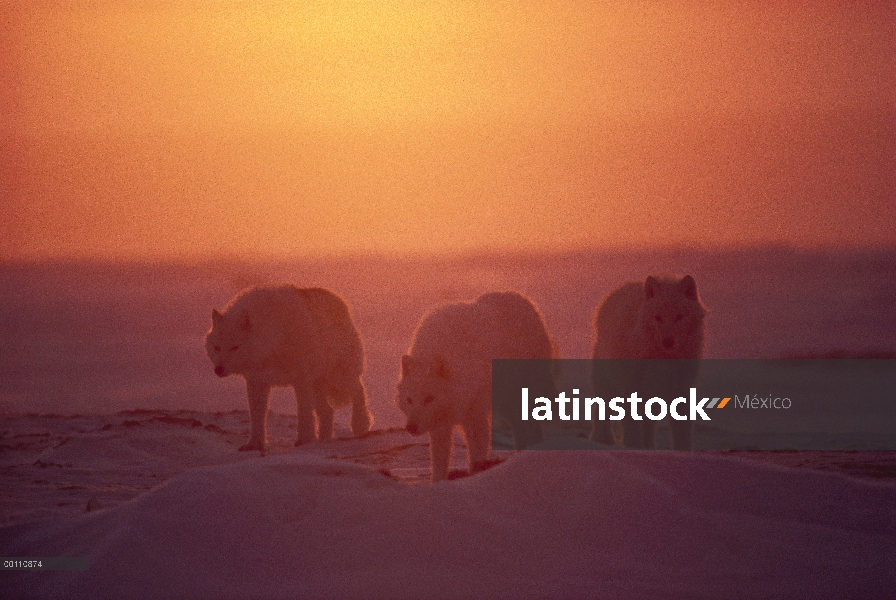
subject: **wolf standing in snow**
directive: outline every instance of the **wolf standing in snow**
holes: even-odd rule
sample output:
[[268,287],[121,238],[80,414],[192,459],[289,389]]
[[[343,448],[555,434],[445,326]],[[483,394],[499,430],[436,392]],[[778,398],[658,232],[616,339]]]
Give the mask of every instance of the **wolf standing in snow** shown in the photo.
[[271,386],[293,386],[297,403],[297,446],[315,439],[314,411],[317,416],[317,433],[320,439],[330,439],[333,433],[334,409],[352,404],[351,430],[356,435],[364,435],[369,429],[373,419],[368,410],[366,393],[361,379],[364,363],[362,343],[344,301],[333,292],[320,288],[300,288],[290,285],[249,288],[238,294],[222,312],[212,311],[213,326],[206,336],[206,349],[217,376],[242,375],[246,382],[251,425],[250,439],[239,450],[264,450],[266,445],[266,424]]
[[[664,278],[648,276],[645,281],[625,284],[607,296],[598,309],[595,320],[595,341],[592,354],[594,359],[699,359],[703,356],[705,308],[700,299],[694,278],[689,275],[682,278]],[[677,362],[666,361],[662,363],[628,362],[608,363],[595,360],[592,376],[595,392],[609,397],[627,395],[636,390],[646,398],[672,393],[683,397],[696,382],[699,364],[696,360]],[[655,422],[648,419],[637,421],[627,417],[622,424],[624,446],[635,448],[655,448]],[[688,421],[670,420],[673,449],[690,449],[692,445],[692,424]],[[591,436],[592,441],[612,445],[614,441],[609,422],[595,420]]]
[[[541,314],[529,300],[515,292],[485,294],[472,303],[458,303],[440,307],[425,316],[415,332],[409,352],[401,359],[401,372],[396,403],[407,417],[406,430],[414,436],[429,432],[433,483],[447,478],[451,456],[453,429],[459,426],[466,440],[470,475],[487,467],[491,446],[491,411],[492,407],[491,360],[495,358],[518,359],[551,359],[555,353]],[[497,402],[496,410],[511,423],[518,448],[542,441],[540,424],[521,421],[518,397],[515,402]]]

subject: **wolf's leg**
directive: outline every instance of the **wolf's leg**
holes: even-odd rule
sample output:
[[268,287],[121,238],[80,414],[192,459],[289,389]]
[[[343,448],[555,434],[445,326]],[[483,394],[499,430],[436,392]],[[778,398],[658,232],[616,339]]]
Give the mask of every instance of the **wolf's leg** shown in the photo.
[[465,421],[463,428],[468,454],[468,471],[470,475],[487,468],[491,447],[491,424],[488,414],[481,414],[476,418],[471,418]]
[[644,421],[642,421],[643,435],[643,447],[647,449],[655,449],[656,445],[655,436],[655,431],[656,427],[655,422],[646,418],[646,415]]
[[354,436],[362,436],[368,432],[373,422],[373,418],[368,408],[368,401],[366,391],[360,377],[352,385],[347,391],[350,395],[352,408],[351,429]]
[[644,430],[643,423],[634,420],[627,416],[623,421],[623,445],[627,448],[644,448]]
[[265,382],[246,378],[248,403],[250,416],[250,437],[246,444],[240,447],[239,451],[257,450],[264,451],[266,447],[266,423],[269,401],[270,385]]
[[331,439],[333,435],[334,419],[334,410],[328,400],[329,387],[324,380],[320,380],[314,384],[314,405],[317,416],[318,430],[318,439],[323,440],[327,440]]
[[316,440],[315,439],[315,426],[313,410],[314,405],[313,396],[313,387],[309,382],[302,380],[293,385],[295,396],[297,403],[297,435],[295,444],[296,446]]
[[452,448],[452,442],[453,426],[449,425],[441,425],[429,432],[430,438],[430,446],[432,477],[432,483],[446,479],[448,475],[450,461]]
[[541,424],[535,421],[518,421],[511,421],[511,427],[514,435],[515,449],[521,450],[544,441],[544,436]]
[[605,420],[599,420],[595,419],[589,439],[594,442],[611,446],[615,445],[615,441],[610,423]]
[[[544,441],[543,431],[540,422],[533,420],[522,421],[520,413],[520,408],[518,399],[499,398],[493,405],[493,413],[509,424],[513,433],[515,449],[519,450]],[[485,402],[492,405],[492,400],[490,396]]]
[[677,450],[692,450],[693,427],[691,421],[684,421],[672,420],[670,426],[672,441],[672,449]]

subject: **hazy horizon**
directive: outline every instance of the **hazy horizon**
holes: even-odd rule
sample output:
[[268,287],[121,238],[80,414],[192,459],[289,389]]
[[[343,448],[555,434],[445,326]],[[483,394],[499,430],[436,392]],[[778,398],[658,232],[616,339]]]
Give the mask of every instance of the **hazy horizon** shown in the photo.
[[0,267],[31,266],[47,266],[71,264],[124,265],[141,265],[160,264],[187,267],[200,267],[204,265],[241,264],[287,264],[299,262],[320,262],[389,261],[405,262],[476,261],[493,258],[508,259],[547,259],[579,256],[661,256],[683,254],[727,255],[732,254],[794,254],[817,255],[889,254],[896,253],[895,243],[838,245],[799,245],[779,243],[717,246],[704,246],[679,244],[561,248],[529,248],[513,249],[488,247],[433,251],[421,250],[374,251],[354,250],[339,252],[266,254],[262,253],[232,254],[175,254],[91,255],[27,255],[23,254],[0,256]]

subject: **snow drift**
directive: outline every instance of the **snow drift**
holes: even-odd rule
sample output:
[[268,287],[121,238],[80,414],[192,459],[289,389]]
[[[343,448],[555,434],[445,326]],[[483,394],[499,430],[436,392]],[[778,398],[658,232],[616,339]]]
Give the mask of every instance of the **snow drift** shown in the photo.
[[6,572],[1,576],[5,596],[30,598],[115,597],[254,598],[430,598],[453,597],[525,598],[864,597],[886,597],[896,584],[896,487],[815,471],[800,471],[716,455],[664,452],[526,451],[477,476],[433,485],[406,485],[367,467],[298,452],[191,470],[124,505],[75,518],[12,526],[0,530],[0,554],[7,556],[89,556],[89,571]]

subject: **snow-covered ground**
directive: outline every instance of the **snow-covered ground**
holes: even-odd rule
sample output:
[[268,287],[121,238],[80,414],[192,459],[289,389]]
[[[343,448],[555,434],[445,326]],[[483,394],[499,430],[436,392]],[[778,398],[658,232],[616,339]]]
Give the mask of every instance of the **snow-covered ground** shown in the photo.
[[[91,562],[88,571],[2,572],[3,597],[380,598],[496,597],[517,598],[729,598],[886,598],[896,584],[896,452],[650,452],[585,450],[497,451],[501,463],[482,474],[432,485],[425,482],[429,472],[427,440],[396,429],[381,429],[357,440],[339,426],[336,439],[293,448],[294,418],[272,414],[269,453],[236,452],[249,427],[246,412],[216,413],[143,411],[74,418],[27,416],[3,418],[0,556],[87,556]],[[457,443],[454,468],[463,468],[465,450]]]

